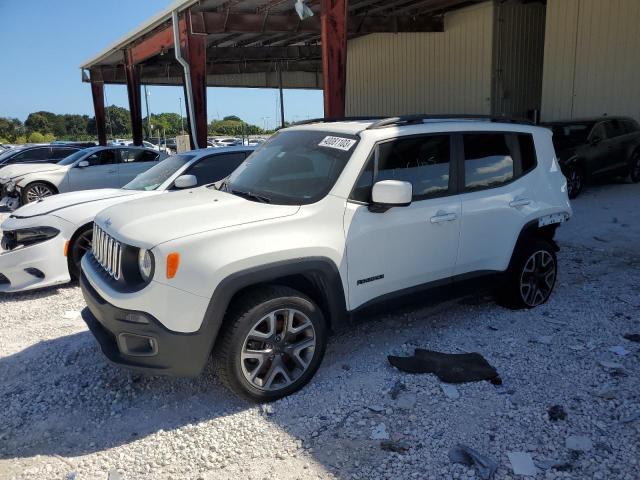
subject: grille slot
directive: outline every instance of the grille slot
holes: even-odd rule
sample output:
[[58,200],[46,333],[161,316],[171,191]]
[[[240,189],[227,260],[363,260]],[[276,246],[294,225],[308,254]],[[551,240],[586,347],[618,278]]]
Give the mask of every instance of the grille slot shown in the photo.
[[121,270],[122,244],[103,231],[98,225],[94,223],[93,232],[93,237],[92,252],[94,257],[98,263],[105,271],[109,275],[116,280],[121,279]]

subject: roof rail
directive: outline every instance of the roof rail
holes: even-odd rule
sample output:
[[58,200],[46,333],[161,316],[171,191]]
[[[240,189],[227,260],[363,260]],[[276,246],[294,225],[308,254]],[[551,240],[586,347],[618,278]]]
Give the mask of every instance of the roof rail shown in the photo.
[[290,126],[295,126],[306,125],[316,123],[334,123],[338,122],[359,121],[379,121],[383,120],[388,117],[378,116],[356,116],[352,117],[331,117],[317,118],[299,121],[291,124]]
[[440,115],[419,114],[403,116],[391,117],[382,119],[368,127],[367,130],[378,129],[393,126],[418,124],[422,123],[426,120],[483,120],[491,122],[498,122],[519,124],[534,125],[534,122],[526,119],[515,118],[503,116],[470,114],[454,114]]

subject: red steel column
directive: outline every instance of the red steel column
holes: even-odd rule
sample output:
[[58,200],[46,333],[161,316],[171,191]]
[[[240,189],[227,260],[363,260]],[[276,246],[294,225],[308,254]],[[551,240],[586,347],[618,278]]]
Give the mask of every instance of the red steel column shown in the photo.
[[139,73],[133,61],[131,50],[125,50],[125,71],[130,112],[132,129],[133,145],[142,146],[143,137],[142,118],[141,95],[140,82]]
[[346,88],[347,31],[347,0],[322,0],[321,9],[321,33],[323,74],[324,108],[325,117],[332,118],[343,118],[345,114]]
[[[193,98],[193,104],[196,126],[189,125],[192,133],[192,149],[195,145],[193,139],[196,138],[199,148],[206,148],[207,144],[207,91],[206,66],[207,36],[199,34],[192,34],[190,13],[186,13],[186,34],[184,40],[184,57],[190,65],[191,86]],[[189,100],[185,94],[185,99]]]
[[95,116],[95,120],[98,142],[100,146],[106,146],[106,127],[105,116],[104,93],[104,82],[91,80],[91,87]]

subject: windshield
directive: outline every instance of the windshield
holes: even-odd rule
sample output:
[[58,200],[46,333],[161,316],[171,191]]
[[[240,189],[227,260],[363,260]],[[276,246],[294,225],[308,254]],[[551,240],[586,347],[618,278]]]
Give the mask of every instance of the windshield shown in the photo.
[[99,150],[99,146],[94,148],[89,148],[80,150],[66,157],[57,163],[58,165],[65,166],[71,165],[89,153]]
[[586,143],[590,132],[593,126],[593,123],[577,123],[573,124],[562,124],[550,125],[553,133],[553,142],[555,147],[559,149],[575,146]]
[[332,188],[354,151],[359,138],[355,136],[328,132],[291,130],[282,132],[273,136],[263,144],[241,165],[233,172],[223,187],[226,191],[253,200],[271,203],[300,205],[314,203],[324,197]]
[[148,191],[157,189],[161,185],[181,168],[194,158],[194,155],[175,155],[167,158],[145,172],[139,175],[133,180],[122,188],[129,190],[133,190]]

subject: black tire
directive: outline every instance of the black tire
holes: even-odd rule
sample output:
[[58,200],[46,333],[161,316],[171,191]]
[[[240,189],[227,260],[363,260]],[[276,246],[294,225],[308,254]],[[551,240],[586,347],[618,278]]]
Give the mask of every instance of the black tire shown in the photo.
[[[531,239],[522,244],[514,254],[511,263],[499,288],[496,295],[499,304],[512,309],[527,309],[534,308],[545,303],[551,295],[557,279],[557,259],[554,247],[549,242],[542,239]],[[533,265],[534,271],[529,271]]]
[[46,197],[57,194],[58,192],[56,188],[49,184],[45,182],[34,182],[29,184],[22,190],[21,195],[21,200],[23,205],[25,205]]
[[76,232],[70,241],[67,254],[68,267],[71,279],[73,281],[77,280],[80,275],[80,262],[85,253],[91,249],[92,245],[92,238],[93,228],[91,224],[87,226],[83,227]]
[[640,182],[640,150],[637,150],[632,154],[630,162],[629,171],[629,178],[631,182],[636,183]]
[[575,199],[580,193],[584,185],[585,180],[585,176],[583,168],[574,164],[573,166],[569,167],[567,173],[567,189],[568,195],[570,199]]
[[[327,330],[325,318],[319,307],[307,296],[293,289],[283,286],[267,286],[247,293],[237,300],[225,317],[225,324],[213,352],[214,369],[222,383],[240,397],[255,402],[270,402],[294,393],[308,383],[318,369],[324,355],[327,339]],[[290,334],[286,326],[284,331],[277,326],[288,323],[293,324],[296,320],[288,321],[278,316],[285,311],[293,311],[305,319],[303,325],[311,324],[302,332],[306,335],[313,331],[314,344],[313,348],[306,346],[304,363],[300,357],[301,352],[297,352],[295,357],[285,351],[303,343],[295,334]],[[300,359],[300,363],[308,364],[296,378],[294,369],[287,368],[287,375],[277,374],[272,377],[269,373],[279,368],[276,362],[283,366],[292,365],[297,368],[296,359]],[[275,318],[274,323],[275,327],[260,335],[272,335],[261,340],[253,340],[258,329],[272,314]],[[243,357],[249,352],[260,352],[261,360]],[[288,384],[271,388],[278,375]],[[293,340],[289,347],[285,346],[288,338]],[[256,371],[255,380],[247,378]],[[275,353],[267,356],[261,352],[270,352]],[[259,375],[264,370],[264,376]]]

